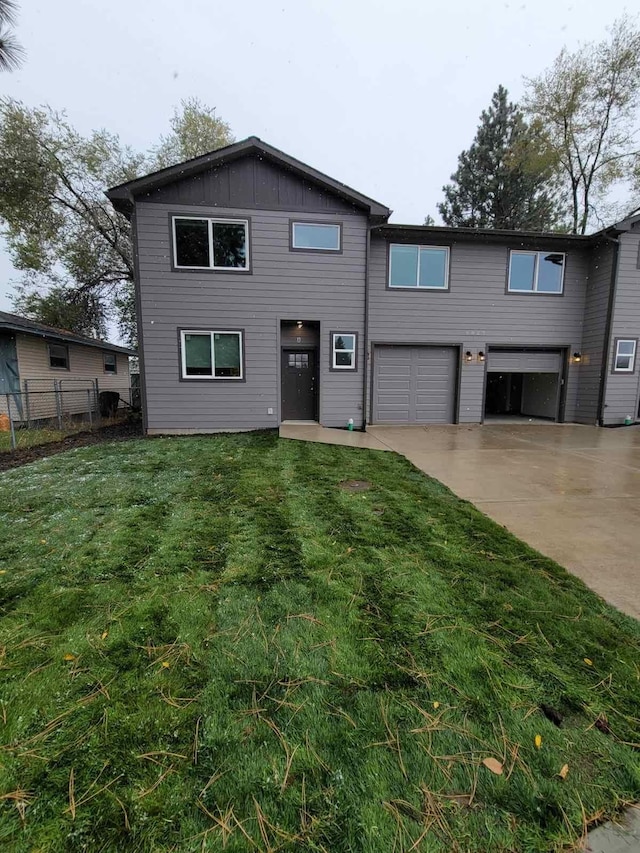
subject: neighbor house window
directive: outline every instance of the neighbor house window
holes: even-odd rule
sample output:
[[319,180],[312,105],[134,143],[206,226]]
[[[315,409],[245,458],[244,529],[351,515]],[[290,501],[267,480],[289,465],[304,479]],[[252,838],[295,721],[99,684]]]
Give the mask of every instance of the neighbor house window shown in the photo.
[[49,362],[51,368],[64,369],[69,370],[69,356],[68,347],[63,344],[48,344]]
[[249,225],[248,220],[219,219],[198,217],[180,217],[176,216],[172,218],[174,253],[174,267],[181,269],[240,270],[249,270],[249,249],[248,242]]
[[616,344],[614,372],[634,373],[637,342],[635,339],[617,339]]
[[562,294],[563,290],[563,277],[565,261],[565,255],[561,253],[511,251],[510,258],[508,292]]
[[104,372],[108,374],[117,374],[117,358],[115,354],[111,353],[103,353],[104,367]]
[[304,222],[292,222],[291,239],[291,248],[295,250],[306,250],[336,252],[341,251],[341,224],[312,223]]
[[239,331],[198,331],[181,331],[181,347],[182,377],[186,379],[243,379],[244,372],[242,346],[243,333]]
[[345,333],[337,332],[331,334],[332,344],[332,359],[331,366],[333,370],[356,370],[356,347],[357,337],[356,333]]
[[390,245],[389,282],[389,287],[448,290],[449,247],[438,247],[397,244]]

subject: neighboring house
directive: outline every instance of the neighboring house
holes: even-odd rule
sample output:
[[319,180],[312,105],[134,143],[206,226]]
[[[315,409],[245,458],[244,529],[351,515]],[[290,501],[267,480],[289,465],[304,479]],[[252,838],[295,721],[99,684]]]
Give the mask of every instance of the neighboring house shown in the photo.
[[286,420],[318,421],[327,427],[376,423],[478,423],[491,416],[520,416],[614,426],[638,415],[637,339],[640,333],[640,215],[591,236],[581,236],[388,224],[390,209],[253,137],[211,153],[113,188],[107,194],[114,206],[132,220],[145,427],[148,433],[195,433],[273,427]]
[[6,312],[0,312],[0,412],[7,413],[10,406],[13,421],[37,421],[59,416],[80,415],[96,409],[97,395],[101,390],[117,390],[124,399],[128,399],[130,385],[129,356],[135,355],[135,351],[98,340],[62,330]]

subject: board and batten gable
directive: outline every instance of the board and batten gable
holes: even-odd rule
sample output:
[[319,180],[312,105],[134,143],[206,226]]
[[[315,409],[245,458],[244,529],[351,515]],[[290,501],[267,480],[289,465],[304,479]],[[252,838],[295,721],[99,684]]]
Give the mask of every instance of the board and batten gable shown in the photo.
[[[563,295],[521,294],[506,293],[509,259],[509,246],[492,243],[460,241],[443,238],[404,240],[427,245],[450,245],[448,291],[388,289],[388,256],[391,239],[374,233],[371,242],[369,286],[369,341],[373,344],[396,343],[456,345],[473,353],[474,360],[467,365],[463,359],[460,369],[457,420],[462,423],[477,423],[483,421],[486,366],[475,358],[480,350],[486,354],[490,345],[564,347],[570,351],[581,348],[586,285],[589,264],[588,251],[581,249],[562,249],[566,255]],[[578,388],[578,365],[567,365],[567,383],[564,420],[574,420]],[[543,250],[547,248],[542,241],[536,249]],[[527,248],[521,244],[512,248]]]
[[[333,209],[309,210],[296,206],[281,207],[284,195],[270,201],[275,207],[239,206],[235,201],[231,208],[195,200],[190,189],[185,197],[177,182],[170,199],[136,200],[135,216],[138,260],[138,295],[143,346],[148,433],[196,433],[276,427],[280,422],[280,321],[312,321],[320,324],[319,372],[319,420],[325,426],[344,426],[350,417],[357,425],[363,422],[363,357],[367,215],[350,207],[345,211],[343,200],[333,196]],[[249,219],[250,273],[172,269],[171,214],[242,218]],[[244,380],[183,380],[180,374],[179,329],[244,330]],[[290,220],[297,218],[342,223],[342,253],[290,252]],[[331,372],[330,335],[332,331],[358,331],[358,371]]]
[[599,421],[603,371],[607,369],[603,362],[609,301],[615,262],[615,243],[608,241],[596,245],[591,252],[589,263],[589,273],[587,281],[581,354],[582,359],[578,371],[578,394],[574,419],[579,423],[594,425]]
[[612,426],[623,424],[626,418],[637,419],[638,413],[640,386],[640,365],[638,347],[636,345],[636,357],[633,373],[613,373],[616,339],[640,339],[640,222],[636,222],[629,230],[619,236],[619,253],[610,334],[608,360],[605,382],[603,425]]
[[257,209],[303,211],[310,213],[354,213],[358,210],[347,201],[291,172],[278,167],[257,155],[245,157],[213,167],[197,174],[156,189],[139,197],[139,201],[164,204],[229,208],[253,208]]

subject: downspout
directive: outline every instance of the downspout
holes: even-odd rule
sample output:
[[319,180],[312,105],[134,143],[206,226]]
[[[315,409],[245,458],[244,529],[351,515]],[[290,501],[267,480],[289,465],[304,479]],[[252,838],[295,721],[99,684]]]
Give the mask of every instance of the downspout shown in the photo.
[[606,388],[608,376],[608,363],[613,322],[613,313],[619,268],[620,256],[620,238],[607,237],[605,238],[613,244],[613,255],[611,277],[606,317],[601,368],[601,375],[597,408],[597,421],[599,426],[604,426],[604,415]]
[[365,282],[364,315],[363,340],[364,346],[363,371],[363,406],[362,429],[366,431],[367,421],[367,387],[369,364],[368,337],[369,305],[369,267],[371,236],[371,225],[369,220],[367,226],[366,248],[365,259]]

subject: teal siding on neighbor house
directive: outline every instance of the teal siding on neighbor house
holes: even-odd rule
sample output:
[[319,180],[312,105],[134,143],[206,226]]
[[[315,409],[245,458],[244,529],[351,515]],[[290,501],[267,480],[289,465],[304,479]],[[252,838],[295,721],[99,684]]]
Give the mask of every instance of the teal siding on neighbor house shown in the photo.
[[[365,272],[367,220],[365,214],[313,212],[314,221],[340,221],[343,225],[343,252],[339,254],[302,253],[289,251],[290,218],[300,217],[300,210],[266,210],[180,205],[156,201],[136,204],[141,318],[144,343],[148,430],[152,432],[209,431],[276,427],[280,421],[280,320],[316,321],[320,323],[320,364],[319,401],[320,423],[329,426],[343,426],[350,417],[358,426],[363,421],[363,352],[359,351],[357,372],[330,371],[330,331],[357,331],[360,351],[364,336]],[[197,271],[171,271],[170,213],[250,218],[250,274]],[[178,328],[244,329],[245,381],[179,381]]]
[[[567,249],[563,296],[506,293],[509,257],[508,246],[453,241],[450,252],[450,286],[448,292],[387,289],[387,240],[374,236],[371,244],[369,310],[369,338],[372,343],[455,344],[473,353],[473,363],[461,365],[458,413],[459,422],[479,422],[483,418],[486,363],[477,362],[478,351],[486,353],[491,345],[541,347],[566,347],[570,353],[581,346],[589,259],[586,249]],[[568,364],[564,420],[574,420],[577,405],[579,365]],[[540,238],[540,248],[544,250],[544,239]]]

